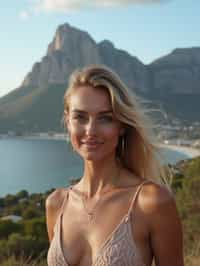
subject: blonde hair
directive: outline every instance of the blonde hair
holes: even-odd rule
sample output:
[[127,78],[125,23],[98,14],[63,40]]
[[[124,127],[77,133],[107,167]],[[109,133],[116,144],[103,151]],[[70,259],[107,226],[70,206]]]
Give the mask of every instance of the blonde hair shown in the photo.
[[113,112],[116,118],[124,125],[125,131],[123,136],[119,137],[119,140],[117,148],[116,155],[124,166],[130,170],[136,175],[142,178],[156,179],[162,176],[162,169],[160,161],[158,159],[159,148],[156,144],[153,136],[152,125],[148,117],[146,116],[144,108],[142,108],[138,97],[128,90],[126,86],[121,80],[118,75],[114,73],[111,69],[102,65],[91,65],[81,69],[75,70],[70,76],[68,89],[66,91],[64,97],[64,111],[63,122],[66,129],[66,114],[69,112],[70,96],[76,88],[86,85],[92,86],[94,88],[106,89],[109,94]]

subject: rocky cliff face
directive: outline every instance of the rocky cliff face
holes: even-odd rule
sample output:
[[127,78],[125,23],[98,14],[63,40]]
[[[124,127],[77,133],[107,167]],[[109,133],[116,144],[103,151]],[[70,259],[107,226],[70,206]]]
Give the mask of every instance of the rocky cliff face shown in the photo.
[[75,68],[84,66],[90,64],[104,64],[113,68],[125,81],[130,88],[140,88],[142,92],[148,90],[148,73],[147,69],[137,58],[130,55],[127,52],[116,49],[110,41],[104,41],[98,44],[91,38],[87,32],[81,31],[72,27],[68,24],[65,24],[58,27],[53,41],[49,44],[46,56],[42,58],[41,62],[35,64],[32,70],[25,78],[21,86],[28,86],[45,87],[54,84],[66,84],[69,76]]
[[90,64],[96,64],[101,63],[101,59],[99,53],[98,48],[94,40],[85,32],[76,29],[72,27],[68,24],[60,25],[57,30],[53,41],[49,44],[46,56],[43,57],[41,62],[34,65],[32,71],[26,76],[24,82],[23,80],[22,86],[31,86],[42,87],[54,84],[64,84],[67,82],[68,78],[71,73],[75,68]]
[[115,48],[113,44],[108,39],[97,44],[88,33],[75,28],[67,24],[65,24],[58,27],[53,41],[49,44],[46,55],[42,58],[41,62],[34,64],[31,72],[24,79],[22,86],[41,87],[46,87],[55,84],[66,84],[69,76],[75,68],[84,66],[90,64],[104,64],[114,69],[128,85],[130,89],[135,89],[137,92],[151,94],[160,97],[167,94],[200,94],[200,48],[175,49],[172,53],[152,62],[150,65],[145,65],[137,58],[124,51]]
[[189,48],[185,49],[176,49],[170,54],[159,59],[155,61],[150,65],[149,64],[149,69],[152,74],[153,84],[153,88],[156,93],[161,96],[168,94],[200,94],[200,48]]
[[99,50],[103,63],[108,66],[115,70],[122,78],[126,83],[130,89],[133,89],[137,91],[144,92],[148,91],[149,87],[149,82],[148,71],[144,64],[135,57],[132,56],[126,52],[121,50],[116,49],[113,44],[109,41],[108,40],[104,40],[104,41],[98,44]]

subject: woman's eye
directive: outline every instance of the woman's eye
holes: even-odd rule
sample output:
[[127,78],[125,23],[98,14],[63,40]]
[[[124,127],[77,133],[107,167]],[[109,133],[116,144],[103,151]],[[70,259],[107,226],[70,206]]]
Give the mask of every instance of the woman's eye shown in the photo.
[[109,122],[113,121],[113,118],[110,116],[105,116],[98,118],[102,121]]
[[73,119],[82,121],[86,119],[83,115],[77,115],[73,117]]
[[[74,120],[82,123],[84,122],[84,123],[88,121],[88,118],[86,116],[79,114],[78,114],[74,116],[73,117]],[[111,122],[113,121],[113,117],[109,116],[100,116],[98,119],[97,117],[97,121],[104,122]]]

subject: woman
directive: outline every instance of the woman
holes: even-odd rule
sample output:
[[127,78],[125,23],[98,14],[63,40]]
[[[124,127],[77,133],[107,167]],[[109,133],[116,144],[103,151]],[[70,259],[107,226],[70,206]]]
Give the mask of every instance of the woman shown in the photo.
[[86,266],[109,266],[113,265],[126,266],[150,266],[154,257],[156,266],[183,266],[181,225],[173,196],[167,188],[155,181],[155,177],[159,177],[161,172],[159,165],[156,147],[153,143],[147,122],[135,96],[129,93],[124,84],[117,75],[107,68],[101,65],[87,67],[72,74],[69,85],[64,97],[64,122],[67,128],[73,149],[84,159],[84,170],[83,175],[79,182],[68,188],[57,189],[47,198],[46,205],[47,229],[51,244],[48,253],[48,266],[62,265],[67,266],[71,265]]

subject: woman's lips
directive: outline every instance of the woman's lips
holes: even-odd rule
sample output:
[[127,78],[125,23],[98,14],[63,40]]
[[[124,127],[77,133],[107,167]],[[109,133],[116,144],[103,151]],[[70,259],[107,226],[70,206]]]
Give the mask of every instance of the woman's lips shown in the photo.
[[102,145],[102,142],[92,141],[83,141],[82,144],[86,146],[88,148],[97,148],[101,143]]

